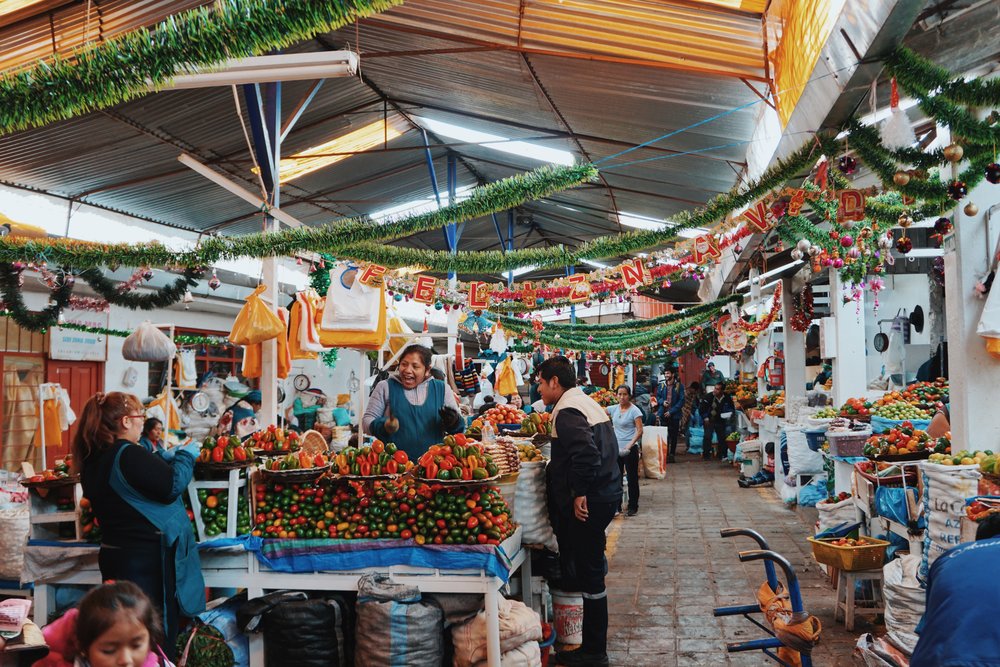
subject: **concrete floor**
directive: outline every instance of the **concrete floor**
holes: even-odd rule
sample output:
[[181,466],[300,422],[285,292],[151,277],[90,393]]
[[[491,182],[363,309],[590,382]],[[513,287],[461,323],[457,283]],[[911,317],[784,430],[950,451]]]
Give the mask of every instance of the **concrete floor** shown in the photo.
[[814,533],[805,513],[786,508],[771,488],[740,489],[735,468],[715,462],[703,462],[700,457],[679,455],[664,480],[642,480],[638,516],[627,518],[622,514],[610,525],[608,547],[609,573],[607,581],[610,614],[609,653],[613,665],[670,667],[688,665],[774,665],[760,652],[727,655],[725,643],[763,637],[764,633],[740,616],[721,619],[712,617],[713,607],[754,603],[754,592],[765,579],[761,562],[739,563],[736,552],[757,547],[747,538],[721,539],[719,529],[726,527],[751,527],[763,534],[773,549],[790,560],[799,578],[806,609],[819,618],[823,627],[821,642],[812,653],[816,667],[851,665],[851,652],[858,636],[871,628],[862,619],[851,633],[833,621],[834,593],[828,578],[812,558],[807,536]]

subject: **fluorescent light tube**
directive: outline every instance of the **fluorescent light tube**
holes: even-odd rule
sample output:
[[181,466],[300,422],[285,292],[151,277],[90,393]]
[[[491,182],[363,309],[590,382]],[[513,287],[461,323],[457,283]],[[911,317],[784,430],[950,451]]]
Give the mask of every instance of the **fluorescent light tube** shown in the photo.
[[233,59],[209,67],[197,68],[193,72],[179,74],[161,85],[150,85],[151,89],[186,89],[287,81],[324,79],[334,77],[352,76],[357,73],[358,57],[354,52],[348,51],[289,54]]

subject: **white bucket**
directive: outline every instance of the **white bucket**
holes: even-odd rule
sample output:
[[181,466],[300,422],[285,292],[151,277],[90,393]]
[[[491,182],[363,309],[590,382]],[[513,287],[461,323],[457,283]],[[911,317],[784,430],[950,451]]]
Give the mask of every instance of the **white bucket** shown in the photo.
[[551,590],[555,630],[558,643],[565,645],[582,645],[583,615],[583,599],[581,594],[577,592],[567,592]]
[[495,485],[499,490],[507,505],[512,515],[514,514],[516,492],[517,488],[517,475],[515,474],[511,480],[506,476],[497,483]]

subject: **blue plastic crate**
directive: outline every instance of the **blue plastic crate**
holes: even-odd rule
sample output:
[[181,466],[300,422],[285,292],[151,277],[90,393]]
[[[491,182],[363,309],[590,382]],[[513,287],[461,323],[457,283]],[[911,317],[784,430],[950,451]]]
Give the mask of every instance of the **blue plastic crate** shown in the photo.
[[808,446],[811,451],[820,451],[827,438],[825,429],[821,429],[819,430],[805,430],[804,432],[806,436]]

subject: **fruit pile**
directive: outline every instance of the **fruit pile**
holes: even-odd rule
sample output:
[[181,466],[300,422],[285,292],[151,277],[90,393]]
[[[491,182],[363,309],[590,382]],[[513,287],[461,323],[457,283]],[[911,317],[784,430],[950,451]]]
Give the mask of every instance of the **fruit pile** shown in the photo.
[[832,407],[824,407],[812,416],[815,419],[833,419],[839,416],[838,412]]
[[464,436],[455,435],[453,439],[456,445],[441,444],[432,446],[419,458],[415,473],[420,479],[446,481],[461,480],[470,481],[487,479],[499,475],[499,467],[485,452],[481,444],[465,440]]
[[403,480],[392,480],[367,485],[355,484],[337,487],[320,484],[284,484],[271,481],[256,486],[254,494],[255,521],[252,534],[256,536],[287,539],[324,538],[357,539],[412,539],[418,544],[498,544],[512,534],[517,527],[510,517],[510,511],[498,490],[492,488],[470,494],[457,490],[453,492],[435,486]]
[[908,386],[902,393],[902,399],[910,403],[921,404],[932,404],[947,399],[949,395],[949,384],[947,379],[943,378],[939,378],[933,382],[916,382]]
[[739,442],[741,438],[739,431],[735,431],[726,436],[726,441]]
[[869,417],[873,408],[873,404],[869,401],[857,398],[849,398],[840,409],[840,415],[850,418]]
[[291,452],[298,449],[300,437],[297,432],[280,428],[272,424],[265,429],[254,433],[251,437],[252,447],[267,452]]
[[607,407],[618,404],[616,394],[605,388],[600,388],[590,395],[590,397],[603,407]]
[[864,537],[859,537],[857,538],[839,538],[826,543],[837,547],[858,547],[874,545],[878,543]]
[[329,465],[330,461],[326,454],[311,454],[305,451],[300,451],[288,453],[284,456],[276,457],[265,461],[264,464],[267,470],[274,471],[283,471],[298,470],[314,468],[323,468]]
[[398,450],[393,443],[384,443],[379,440],[375,440],[372,445],[359,448],[355,447],[348,447],[344,449],[334,457],[334,471],[341,475],[365,476],[402,474],[411,469],[413,465],[405,451]]
[[755,382],[753,383],[733,383],[736,385],[731,387],[727,384],[726,389],[727,393],[732,393],[734,401],[743,407],[748,408],[757,404],[757,387]]
[[237,436],[222,436],[217,439],[210,436],[203,441],[197,460],[200,463],[249,463],[252,459],[251,452],[247,450]]
[[1000,474],[1000,459],[991,450],[971,452],[966,449],[954,454],[935,453],[930,456],[929,462],[947,466],[964,465],[978,465],[980,472],[991,474]]
[[529,444],[520,444],[518,447],[518,452],[521,462],[544,462],[545,459],[540,450],[533,445]]
[[[199,502],[201,506],[201,516],[206,537],[216,537],[225,533],[228,527],[228,490],[224,488],[217,489],[198,489],[197,493]],[[251,525],[249,511],[245,502],[239,502],[237,510],[237,535],[245,535],[251,533]]]
[[922,420],[928,420],[933,416],[928,411],[920,409],[909,403],[899,401],[899,402],[886,403],[879,406],[874,410],[873,414],[883,418],[899,421],[915,419]]
[[481,418],[492,423],[495,429],[499,424],[520,424],[526,416],[522,410],[506,405],[491,408],[484,413]]
[[533,435],[540,433],[547,435],[551,435],[552,426],[551,419],[551,414],[546,412],[534,412],[521,421],[521,433],[528,435]]
[[873,435],[866,441],[863,452],[865,456],[873,457],[903,455],[922,452],[930,450],[937,453],[943,454],[950,451],[950,437],[933,438],[921,429],[915,429],[911,421],[903,421],[899,427],[891,429],[887,432]]
[[973,521],[978,522],[993,514],[1000,513],[1000,506],[995,498],[984,498],[975,500],[965,507],[967,517]]
[[82,497],[79,502],[80,512],[81,535],[85,541],[92,543],[100,543],[102,538],[102,533],[99,521],[93,512],[92,504],[88,498]]
[[64,459],[56,460],[53,468],[44,470],[40,473],[34,475],[24,481],[31,483],[36,483],[70,478],[71,473],[72,455],[67,455]]
[[784,405],[785,401],[785,393],[782,389],[777,391],[773,391],[758,398],[758,404],[762,406]]
[[835,504],[846,500],[851,498],[851,494],[847,492],[842,491],[836,496],[831,496],[820,502],[820,504]]
[[484,443],[483,448],[485,454],[489,456],[497,466],[501,475],[506,475],[516,473],[520,470],[520,460],[517,447],[510,438],[503,437],[499,437],[492,444]]

